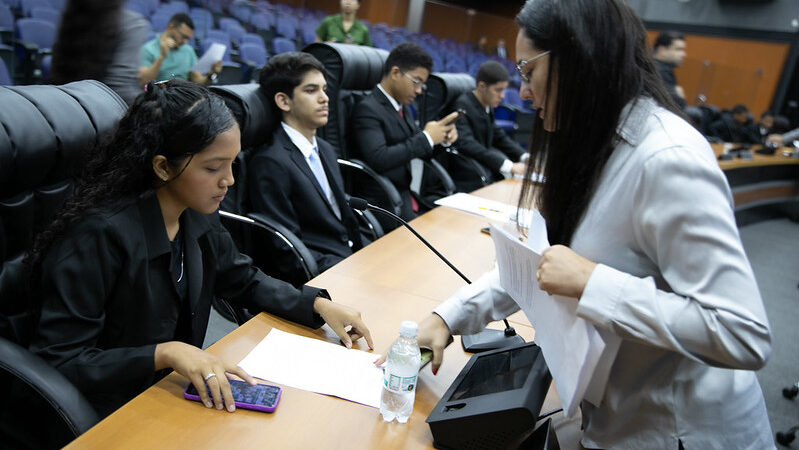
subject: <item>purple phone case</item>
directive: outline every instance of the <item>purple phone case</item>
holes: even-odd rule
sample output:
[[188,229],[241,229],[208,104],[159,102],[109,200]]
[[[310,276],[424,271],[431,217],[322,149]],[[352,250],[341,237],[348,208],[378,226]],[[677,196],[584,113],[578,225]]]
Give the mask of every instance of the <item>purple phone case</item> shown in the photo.
[[[247,409],[265,412],[274,412],[280,400],[282,394],[282,390],[279,386],[267,385],[269,386],[276,387],[278,390],[275,400],[272,406],[267,406],[257,405],[235,401],[234,402],[237,408]],[[184,398],[189,400],[201,402],[202,401],[199,395],[191,394],[187,391],[193,386],[190,383],[184,391]],[[246,384],[246,382],[236,380],[232,380],[228,380],[231,384],[236,383],[241,383]]]

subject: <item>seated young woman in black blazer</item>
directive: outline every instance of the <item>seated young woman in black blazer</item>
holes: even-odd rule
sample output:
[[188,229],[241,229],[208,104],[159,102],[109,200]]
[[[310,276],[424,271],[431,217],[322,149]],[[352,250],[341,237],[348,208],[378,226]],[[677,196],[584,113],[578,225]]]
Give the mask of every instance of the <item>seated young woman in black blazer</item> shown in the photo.
[[[372,348],[371,337],[358,312],[328,300],[322,290],[306,286],[296,289],[287,283],[269,277],[251,265],[251,258],[238,252],[229,234],[219,222],[217,209],[233,179],[231,166],[240,149],[240,129],[222,100],[197,84],[178,81],[149,83],[120,122],[115,135],[91,156],[85,173],[77,182],[75,191],[49,228],[39,235],[30,258],[40,300],[40,319],[30,348],[59,370],[85,394],[102,418],[174,369],[197,386],[206,407],[235,409],[226,373],[237,375],[251,383],[256,382],[238,366],[201,350],[213,296],[275,314],[306,326],[318,327],[327,322],[347,346],[362,336]],[[205,394],[207,382],[212,398]]]

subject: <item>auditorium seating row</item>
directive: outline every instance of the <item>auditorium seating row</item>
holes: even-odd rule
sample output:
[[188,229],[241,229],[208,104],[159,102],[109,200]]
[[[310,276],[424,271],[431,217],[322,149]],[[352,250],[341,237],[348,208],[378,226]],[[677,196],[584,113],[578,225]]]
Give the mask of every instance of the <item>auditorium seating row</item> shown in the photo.
[[[314,41],[316,27],[326,15],[323,11],[292,7],[288,5],[261,0],[254,2],[223,2],[212,0],[192,2],[200,6],[190,7],[188,3],[181,1],[161,2],[157,0],[128,0],[125,7],[139,13],[150,22],[150,29],[145,35],[145,41],[152,39],[156,33],[164,29],[170,17],[177,12],[188,13],[195,24],[194,49],[201,54],[214,42],[224,43],[228,49],[223,59],[226,66],[220,84],[234,84],[255,79],[258,68],[264,65],[269,55],[295,50]],[[50,50],[54,44],[64,0],[0,0],[0,34],[4,47],[0,47],[0,85],[47,83]],[[474,76],[479,66],[488,59],[500,61],[511,72],[513,86],[518,86],[520,81],[513,68],[513,63],[506,59],[491,57],[473,50],[470,43],[459,43],[450,39],[441,40],[428,33],[408,33],[404,27],[391,27],[382,23],[372,25],[365,21],[369,29],[376,47],[389,50],[401,42],[409,41],[419,44],[434,58],[434,70],[453,73],[469,73]]]

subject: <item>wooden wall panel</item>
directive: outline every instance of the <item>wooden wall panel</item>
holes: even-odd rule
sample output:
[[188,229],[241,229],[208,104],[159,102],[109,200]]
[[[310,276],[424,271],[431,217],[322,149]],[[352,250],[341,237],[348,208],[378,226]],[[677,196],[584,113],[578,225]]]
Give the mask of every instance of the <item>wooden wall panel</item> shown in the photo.
[[[699,94],[703,94],[707,99],[707,103],[724,108],[730,108],[738,103],[745,104],[756,118],[764,111],[769,108],[777,87],[789,49],[790,44],[758,41],[754,41],[686,34],[687,55],[683,65],[675,70],[678,83],[684,88],[688,104],[692,105]],[[648,31],[651,44],[659,31]]]
[[497,16],[480,12],[475,12],[471,16],[465,8],[443,4],[428,0],[425,5],[425,11],[421,31],[430,33],[440,38],[449,38],[461,42],[467,42],[476,43],[480,36],[486,36],[488,49],[490,52],[495,47],[498,39],[503,38],[510,58],[514,59],[515,51],[514,47],[518,28],[512,18]]

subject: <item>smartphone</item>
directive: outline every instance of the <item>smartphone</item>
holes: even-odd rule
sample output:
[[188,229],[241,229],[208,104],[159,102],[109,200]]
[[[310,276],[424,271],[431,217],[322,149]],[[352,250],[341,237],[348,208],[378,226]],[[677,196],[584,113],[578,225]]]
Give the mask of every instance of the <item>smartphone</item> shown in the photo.
[[454,111],[458,113],[454,119],[447,123],[447,125],[453,124],[454,123],[459,119],[463,117],[467,114],[466,110],[462,108],[460,108]]
[[[252,386],[245,382],[240,380],[228,379],[236,407],[239,408],[248,409],[265,412],[273,412],[276,408],[282,393],[281,387],[264,384],[259,384]],[[195,401],[201,401],[197,391],[193,384],[189,384],[184,393],[184,398]]]

